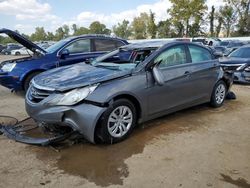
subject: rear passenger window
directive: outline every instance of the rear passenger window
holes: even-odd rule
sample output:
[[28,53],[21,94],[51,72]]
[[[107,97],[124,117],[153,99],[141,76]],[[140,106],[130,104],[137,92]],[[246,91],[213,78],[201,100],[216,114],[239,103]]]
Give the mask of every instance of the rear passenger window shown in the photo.
[[207,50],[201,47],[189,45],[189,49],[192,61],[192,63],[198,63],[200,62],[212,60],[212,56],[210,52]]
[[119,47],[125,45],[121,42],[113,40],[101,39],[96,39],[95,42],[95,50],[98,51],[111,51]]

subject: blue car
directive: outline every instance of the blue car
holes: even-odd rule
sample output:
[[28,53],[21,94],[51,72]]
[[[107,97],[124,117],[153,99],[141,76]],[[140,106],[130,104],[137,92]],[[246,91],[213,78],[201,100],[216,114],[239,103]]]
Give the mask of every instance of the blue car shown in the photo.
[[60,41],[45,50],[17,33],[8,29],[0,29],[0,34],[7,34],[11,38],[21,44],[32,52],[29,57],[24,57],[17,59],[0,62],[0,84],[14,91],[22,90],[27,91],[31,80],[35,76],[44,71],[58,67],[69,65],[81,62],[87,62],[107,52],[115,49],[129,43],[125,40],[120,38],[103,35],[85,35],[67,38]]

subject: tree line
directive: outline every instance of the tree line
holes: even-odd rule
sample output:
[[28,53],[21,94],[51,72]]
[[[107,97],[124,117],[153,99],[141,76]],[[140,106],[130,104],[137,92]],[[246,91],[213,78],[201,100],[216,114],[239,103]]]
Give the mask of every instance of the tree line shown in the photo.
[[[88,28],[74,24],[70,26],[66,25],[61,26],[54,32],[46,32],[43,27],[39,27],[35,28],[35,32],[30,35],[21,34],[33,41],[57,41],[70,36],[76,36],[86,34],[105,34],[109,35],[112,34],[127,39],[169,38],[186,37],[195,37],[200,36],[213,37],[217,37],[221,34],[226,37],[235,36],[250,36],[250,0],[224,0],[225,5],[216,9],[213,5],[209,12],[206,4],[206,0],[170,0],[172,7],[166,10],[170,17],[156,23],[155,18],[155,14],[151,11],[148,13],[145,12],[136,17],[130,22],[125,19],[120,23],[112,27],[112,29],[107,28],[106,25],[97,21],[92,22]],[[11,42],[10,38],[0,36],[0,43],[6,43]]]

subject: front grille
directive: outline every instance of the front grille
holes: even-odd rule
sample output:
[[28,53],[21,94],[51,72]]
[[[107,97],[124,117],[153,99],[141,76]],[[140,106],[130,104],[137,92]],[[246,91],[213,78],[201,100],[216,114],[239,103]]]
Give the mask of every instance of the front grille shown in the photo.
[[242,65],[224,65],[226,64],[222,65],[223,69],[223,70],[228,71],[236,71],[237,69],[238,68]]
[[51,93],[52,95],[52,91],[41,89],[39,89],[33,85],[31,85],[29,91],[28,96],[30,101],[35,102],[33,103],[38,103],[49,96]]

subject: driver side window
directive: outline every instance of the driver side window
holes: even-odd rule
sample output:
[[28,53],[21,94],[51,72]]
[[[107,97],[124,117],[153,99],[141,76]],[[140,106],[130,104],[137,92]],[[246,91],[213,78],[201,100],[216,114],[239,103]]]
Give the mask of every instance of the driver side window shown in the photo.
[[85,39],[83,40],[79,40],[75,41],[65,48],[66,49],[68,50],[70,54],[82,53],[86,52],[90,52],[90,41],[89,39]]
[[187,63],[186,53],[185,51],[185,47],[183,46],[175,46],[169,49],[168,49],[160,54],[154,61],[156,63],[161,61],[160,65],[159,63],[159,68],[163,68],[172,66],[182,64]]

